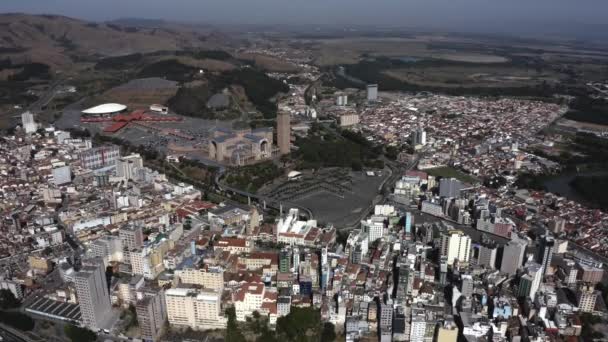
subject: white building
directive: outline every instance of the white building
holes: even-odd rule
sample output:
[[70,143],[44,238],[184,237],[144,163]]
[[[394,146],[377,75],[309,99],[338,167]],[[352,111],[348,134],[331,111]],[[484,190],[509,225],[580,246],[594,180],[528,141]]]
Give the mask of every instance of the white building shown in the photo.
[[377,216],[375,215],[361,222],[361,228],[363,233],[367,234],[369,243],[371,243],[384,236],[385,225],[385,221],[386,217],[382,216]]
[[225,328],[227,322],[225,318],[220,315],[221,309],[221,294],[213,290],[199,290],[188,288],[171,288],[165,292],[165,297],[167,316],[170,325],[180,327],[188,327],[195,330],[200,330],[220,328]]
[[451,230],[441,235],[441,256],[447,258],[447,264],[452,265],[456,259],[461,263],[468,263],[470,257],[471,239],[463,231],[455,230]]
[[121,178],[126,181],[137,178],[137,170],[143,168],[143,161],[142,157],[138,154],[131,154],[131,155],[119,158],[116,163],[116,173],[117,177]]
[[34,119],[34,114],[28,111],[23,113],[22,113],[21,117],[22,121],[22,125],[24,130],[27,134],[31,134],[36,132],[38,128],[38,127]]

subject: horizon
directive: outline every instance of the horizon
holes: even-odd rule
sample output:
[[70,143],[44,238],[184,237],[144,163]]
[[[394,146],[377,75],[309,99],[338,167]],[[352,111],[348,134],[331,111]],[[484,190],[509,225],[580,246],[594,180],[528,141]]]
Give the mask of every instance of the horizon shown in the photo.
[[390,0],[374,3],[363,0],[334,0],[328,3],[317,0],[287,3],[281,0],[259,0],[252,2],[241,0],[226,0],[219,3],[205,1],[181,0],[178,5],[160,0],[143,0],[123,1],[109,0],[102,3],[89,0],[53,0],[42,3],[38,0],[5,0],[0,5],[0,12],[60,15],[90,21],[111,21],[121,19],[145,19],[222,26],[266,26],[327,27],[406,28],[427,31],[443,31],[463,33],[502,34],[514,36],[557,36],[584,39],[606,38],[608,34],[601,29],[606,26],[604,13],[608,13],[608,3],[597,0],[585,0],[585,5],[569,0],[537,0],[533,5],[520,0],[492,4],[483,0],[460,0],[456,2],[448,0],[412,0],[406,3]]

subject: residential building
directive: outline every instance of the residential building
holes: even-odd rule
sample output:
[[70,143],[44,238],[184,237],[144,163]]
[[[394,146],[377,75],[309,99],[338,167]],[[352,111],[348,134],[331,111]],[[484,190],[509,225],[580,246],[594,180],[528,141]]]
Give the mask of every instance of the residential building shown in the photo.
[[452,265],[456,259],[460,263],[469,263],[471,241],[470,237],[459,230],[450,230],[441,234],[441,244],[440,251],[442,257],[446,257],[447,264]]
[[102,261],[98,259],[93,259],[90,262],[74,275],[74,282],[80,309],[82,317],[82,321],[85,326],[94,331],[98,329],[105,328],[104,324],[106,324],[111,312],[111,305],[104,265]]

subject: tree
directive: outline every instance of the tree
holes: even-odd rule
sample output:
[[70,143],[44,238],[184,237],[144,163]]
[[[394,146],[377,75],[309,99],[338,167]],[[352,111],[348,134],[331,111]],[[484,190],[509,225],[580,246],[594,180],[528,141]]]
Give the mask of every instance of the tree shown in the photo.
[[[3,309],[11,309],[19,307],[20,303],[11,291],[7,289],[1,289],[0,292],[0,308]],[[15,286],[19,286],[21,285],[17,285]]]
[[246,339],[240,330],[237,324],[236,317],[236,312],[234,307],[230,307],[225,311],[227,318],[228,316],[227,328],[225,336],[225,342],[245,342]]
[[78,327],[74,325],[67,325],[63,328],[66,335],[71,341],[76,342],[93,342],[97,340],[97,335],[92,331],[86,328]]
[[333,324],[329,322],[325,322],[323,326],[323,328],[321,336],[321,342],[331,342],[335,340],[337,336],[336,336],[334,324]]

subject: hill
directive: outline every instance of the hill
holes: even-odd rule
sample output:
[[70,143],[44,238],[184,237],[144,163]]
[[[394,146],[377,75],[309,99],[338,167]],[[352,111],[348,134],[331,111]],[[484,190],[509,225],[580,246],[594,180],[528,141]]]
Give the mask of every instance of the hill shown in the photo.
[[35,62],[44,63],[54,68],[66,67],[77,61],[87,60],[89,58],[104,56],[116,56],[165,50],[179,50],[187,48],[199,48],[203,46],[217,46],[214,42],[218,42],[220,38],[217,33],[204,28],[183,26],[160,22],[156,22],[157,26],[148,25],[134,26],[123,25],[129,21],[101,23],[88,22],[63,16],[48,15],[0,14],[0,58],[10,58],[14,63]]

